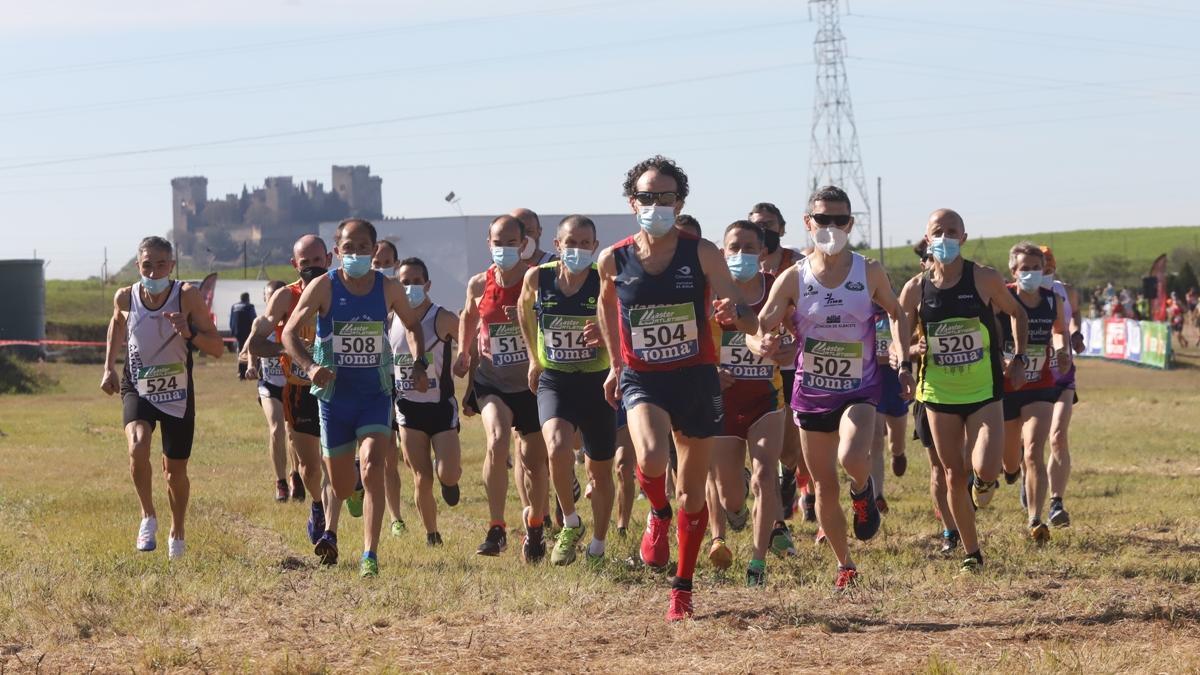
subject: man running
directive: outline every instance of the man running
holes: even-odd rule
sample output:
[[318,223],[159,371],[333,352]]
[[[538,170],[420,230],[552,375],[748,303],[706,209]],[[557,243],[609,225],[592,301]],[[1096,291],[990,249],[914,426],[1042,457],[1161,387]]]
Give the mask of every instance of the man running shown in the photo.
[[[425,355],[425,342],[419,314],[410,304],[399,283],[370,268],[377,245],[376,229],[369,221],[351,217],[337,226],[335,251],[340,259],[340,267],[314,279],[304,290],[283,331],[283,343],[292,362],[312,379],[312,391],[319,403],[322,452],[334,495],[344,499],[354,492],[360,479],[354,456],[358,454],[364,493],[363,512],[364,550],[360,564],[361,577],[378,576],[377,544],[385,508],[385,470],[387,453],[392,450],[392,360],[385,329],[390,311],[406,327],[410,354]],[[413,361],[414,389],[423,392],[429,387],[425,372],[428,365],[423,356]],[[316,338],[311,355],[301,333],[316,318]]]
[[[1069,446],[1069,429],[1074,406],[1078,401],[1076,389],[1075,365],[1073,359],[1067,369],[1056,363],[1056,384],[1060,389],[1060,394],[1054,405],[1051,421],[1050,434],[1051,453],[1048,470],[1049,476],[1049,522],[1056,527],[1066,527],[1070,525],[1070,517],[1063,504],[1063,500],[1071,470],[1071,460]],[[1081,303],[1076,290],[1056,277],[1056,263],[1052,250],[1047,246],[1041,246],[1045,259],[1042,287],[1054,291],[1062,305],[1065,318],[1069,321],[1071,350],[1076,354],[1083,353],[1085,346],[1081,326]]]
[[[248,337],[242,344],[238,359],[248,363],[245,374],[248,379],[257,379],[257,391],[259,403],[267,422],[269,457],[276,476],[276,502],[286,502],[290,496],[299,501],[304,500],[304,488],[298,472],[299,464],[294,451],[288,447],[283,410],[283,387],[286,382],[283,369],[278,357],[258,359],[250,355]],[[280,281],[269,281],[263,289],[264,305],[268,304],[273,293],[285,285]],[[290,458],[293,469],[290,487],[287,478],[287,466]],[[274,339],[273,333],[269,339]]]
[[677,497],[682,514],[677,532],[679,551],[667,617],[670,622],[693,616],[692,579],[707,520],[706,487],[713,438],[721,429],[723,406],[716,366],[717,359],[708,319],[710,294],[716,294],[717,320],[734,324],[741,332],[756,333],[757,317],[743,303],[720,251],[711,243],[682,232],[673,225],[688,195],[688,176],[671,160],[658,155],[637,164],[627,172],[622,189],[641,231],[602,251],[598,266],[602,278],[600,320],[612,364],[605,385],[606,396],[614,408],[618,402],[618,385],[627,413],[629,431],[638,456],[637,478],[651,506],[640,550],[641,561],[654,568],[666,567],[670,556],[668,534],[672,513],[666,488],[671,430],[678,450]]
[[394,354],[396,418],[405,458],[413,473],[415,504],[426,531],[427,546],[439,546],[443,544],[437,521],[437,509],[433,494],[434,477],[441,484],[441,495],[448,506],[457,506],[460,497],[459,480],[462,474],[458,408],[451,371],[453,347],[459,328],[458,316],[433,302],[428,293],[431,286],[427,265],[416,257],[400,261],[397,277],[404,289],[409,303],[421,318],[422,330],[426,340],[426,353],[428,389],[423,392],[417,391],[413,377],[414,361],[408,347],[407,329],[396,316],[392,316],[388,336]]
[[591,489],[593,536],[584,556],[594,564],[602,561],[614,496],[612,461],[615,453],[616,413],[606,402],[603,384],[610,365],[595,318],[600,290],[600,277],[593,263],[598,245],[594,221],[582,215],[570,215],[560,223],[554,241],[559,260],[534,267],[526,273],[520,300],[521,326],[529,357],[528,387],[537,397],[539,419],[549,456],[551,478],[563,513],[563,523],[550,557],[554,565],[570,565],[576,558],[576,548],[586,531],[576,508],[573,442],[578,432],[582,437]]
[[698,238],[703,238],[701,225],[695,217],[688,214],[680,214],[676,219],[674,226]]
[[483,477],[489,505],[490,522],[485,540],[477,549],[477,555],[497,556],[507,548],[507,526],[505,520],[508,478],[507,464],[513,428],[524,441],[514,465],[521,464],[529,479],[528,503],[522,513],[526,532],[521,554],[526,562],[537,562],[545,556],[544,526],[545,522],[544,505],[548,504],[548,462],[538,416],[537,399],[528,386],[528,353],[516,316],[523,279],[529,265],[520,259],[520,252],[527,242],[523,223],[511,215],[502,215],[493,220],[489,227],[487,238],[493,265],[469,280],[459,331],[460,354],[454,366],[455,377],[466,377],[470,371],[472,344],[477,346],[479,361],[473,376],[471,399],[465,402],[482,415],[487,444],[483,467]]
[[[315,235],[304,235],[294,243],[290,262],[299,276],[298,280],[275,291],[268,302],[265,312],[256,319],[248,345],[249,354],[262,358],[279,358],[284,373],[283,400],[284,420],[288,438],[297,457],[302,481],[312,499],[307,527],[308,536],[314,547],[314,554],[326,565],[336,564],[338,558],[337,531],[342,502],[329,488],[320,452],[320,424],[317,399],[311,392],[311,380],[306,372],[295,363],[283,348],[282,332],[303,291],[311,281],[325,274],[333,259],[324,241]],[[310,350],[315,339],[315,322],[302,327],[301,337]]]
[[[185,553],[185,519],[190,490],[187,468],[193,444],[195,413],[192,352],[193,348],[218,359],[225,348],[198,289],[181,281],[169,279],[174,267],[172,244],[158,236],[144,237],[136,250],[140,281],[117,290],[107,333],[105,364],[100,387],[107,394],[121,393],[131,475],[141,507],[142,517],[136,539],[136,549],[144,552],[156,549],[157,520],[152,491],[152,471],[149,458],[155,424],[162,424],[162,464],[171,511],[168,560],[179,560]],[[122,376],[118,379],[115,362],[123,341],[127,352]]]
[[[712,333],[719,356],[719,374],[723,391],[724,413],[723,429],[713,442],[712,483],[709,494],[710,524],[714,540],[708,557],[718,569],[728,568],[733,557],[724,541],[726,520],[738,529],[745,525],[745,462],[748,449],[752,466],[750,488],[755,497],[753,513],[753,553],[746,572],[746,584],[753,587],[766,586],[766,553],[769,548],[778,555],[785,555],[793,547],[790,535],[784,524],[777,474],[785,420],[780,369],[773,360],[759,356],[752,351],[757,337],[737,330],[735,326],[713,322]],[[762,228],[746,220],[739,220],[728,226],[724,234],[723,249],[727,265],[741,295],[755,312],[761,311],[775,280],[774,276],[760,271],[760,256],[764,248],[765,236]]]
[[907,320],[902,314],[884,267],[846,248],[854,224],[849,197],[841,188],[825,185],[810,196],[804,222],[815,244],[815,250],[780,276],[759,316],[765,347],[779,342],[775,330],[789,315],[798,343],[795,383],[791,406],[801,431],[805,461],[815,487],[817,519],[838,561],[834,587],[841,592],[856,582],[857,569],[850,555],[845,516],[839,505],[839,462],[850,478],[850,496],[854,513],[853,532],[860,541],[874,537],[881,523],[870,472],[870,452],[881,385],[875,346],[875,305],[889,315],[896,361],[901,361],[901,397],[911,398],[914,383],[906,357],[910,336]]
[[[975,506],[987,506],[997,488],[1003,447],[1002,364],[994,314],[996,308],[1011,317],[1015,357],[1008,367],[1007,378],[1015,383],[1024,377],[1027,318],[1023,307],[1008,291],[999,272],[961,258],[960,249],[967,236],[962,217],[950,209],[939,209],[930,216],[925,235],[933,266],[907,282],[901,294],[901,305],[907,317],[926,339],[926,351],[920,362],[916,398],[924,403],[938,455],[945,472],[950,491],[948,504],[966,554],[960,569],[968,573],[982,569],[983,558],[975,527]],[[968,457],[975,472],[968,494]]]
[[[393,440],[393,448],[388,451],[385,464],[385,496],[391,524],[389,530],[393,537],[402,536],[407,527],[402,517],[400,508],[402,483],[399,470],[400,460],[400,428],[394,419],[393,426],[396,431],[396,436]],[[392,242],[385,239],[378,241],[372,263],[372,268],[390,278],[398,278],[399,257],[396,247]],[[394,354],[397,353],[397,344],[389,340]],[[430,386],[437,380],[431,376]],[[390,323],[395,323],[393,316]],[[427,337],[433,334],[426,332]]]
[[[1070,351],[1066,346],[1064,309],[1054,292],[1041,287],[1044,253],[1031,242],[1020,242],[1010,249],[1009,267],[1015,282],[1009,286],[1010,293],[1020,302],[1027,314],[1028,335],[1027,346],[1029,360],[1022,383],[1006,383],[1003,404],[1005,425],[1003,462],[1006,479],[1010,484],[1022,476],[1023,464],[1022,503],[1029,517],[1028,533],[1034,544],[1043,545],[1050,540],[1049,526],[1042,521],[1048,481],[1044,450],[1050,429],[1053,406],[1060,396],[1052,363],[1061,362],[1065,368],[1070,361]],[[1002,314],[999,318],[1006,360],[1014,358],[1010,324]],[[1064,346],[1062,350],[1054,349],[1055,334]]]
[[886,313],[880,310],[876,315],[876,357],[879,364],[881,389],[871,450],[871,472],[875,490],[877,507],[881,514],[886,514],[889,508],[884,492],[885,468],[885,455],[891,458],[892,472],[898,477],[903,476],[907,467],[907,459],[905,453],[907,422],[910,401],[901,397],[898,371],[890,365],[891,337],[890,322]]

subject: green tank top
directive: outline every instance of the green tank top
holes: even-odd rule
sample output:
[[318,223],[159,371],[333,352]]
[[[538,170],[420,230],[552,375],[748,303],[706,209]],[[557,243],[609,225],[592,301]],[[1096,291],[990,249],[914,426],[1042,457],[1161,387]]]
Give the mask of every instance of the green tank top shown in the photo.
[[926,340],[927,350],[920,364],[916,397],[919,401],[943,404],[970,404],[1001,398],[1003,381],[994,314],[990,305],[983,302],[976,289],[974,277],[975,264],[965,260],[962,277],[953,287],[938,290],[926,272],[921,281],[921,301],[918,313],[919,323]]
[[557,288],[556,281],[560,262],[555,261],[538,266],[538,288],[534,306],[537,319],[537,354],[540,365],[545,369],[566,372],[595,372],[609,369],[609,357],[604,347],[586,347],[583,333],[586,322],[596,322],[600,288],[600,278],[596,266],[592,265],[586,280],[574,294],[566,296]]

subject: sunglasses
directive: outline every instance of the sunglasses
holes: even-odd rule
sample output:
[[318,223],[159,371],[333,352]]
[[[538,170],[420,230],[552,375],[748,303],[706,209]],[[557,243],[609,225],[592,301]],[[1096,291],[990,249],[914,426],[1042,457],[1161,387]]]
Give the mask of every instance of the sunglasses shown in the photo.
[[852,216],[848,215],[816,214],[809,214],[810,218],[820,226],[827,226],[831,225],[842,226],[849,224]]
[[663,206],[671,206],[675,204],[678,196],[676,192],[672,191],[656,192],[640,191],[634,193],[633,197],[639,205],[647,206],[656,204]]

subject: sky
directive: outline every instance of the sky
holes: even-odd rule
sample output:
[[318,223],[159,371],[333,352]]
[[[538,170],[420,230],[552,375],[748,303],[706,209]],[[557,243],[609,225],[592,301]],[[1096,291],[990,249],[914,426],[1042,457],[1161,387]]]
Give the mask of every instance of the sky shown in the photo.
[[[0,225],[7,258],[44,257],[50,279],[98,275],[106,247],[114,269],[132,256],[138,239],[170,230],[170,178],[207,175],[211,199],[279,175],[330,183],[331,164],[366,164],[383,179],[384,214],[391,218],[454,215],[442,196],[453,189],[467,214],[497,214],[522,205],[543,212],[613,213],[627,210],[620,186],[627,168],[656,152],[673,158],[689,173],[692,192],[685,207],[710,233],[743,216],[756,201],[774,201],[791,223],[785,243],[803,243],[802,216],[809,190],[809,153],[814,96],[813,23],[804,0],[540,0],[425,2],[334,0],[0,0]],[[1054,230],[1197,224],[1191,169],[1200,151],[1195,128],[1200,101],[1200,5],[1184,0],[854,0],[842,6],[848,77],[871,207],[877,212],[876,178],[882,178],[883,241],[895,246],[920,237],[929,211],[946,206],[962,212],[972,237]]]

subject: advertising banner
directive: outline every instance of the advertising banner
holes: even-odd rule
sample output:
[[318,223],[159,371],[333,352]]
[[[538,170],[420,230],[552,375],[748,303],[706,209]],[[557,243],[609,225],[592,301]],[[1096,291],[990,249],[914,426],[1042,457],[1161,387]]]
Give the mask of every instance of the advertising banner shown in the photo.
[[1170,368],[1170,333],[1168,325],[1163,322],[1108,318],[1104,319],[1084,319],[1080,329],[1085,341],[1085,351],[1079,356],[1098,357],[1165,369]]

